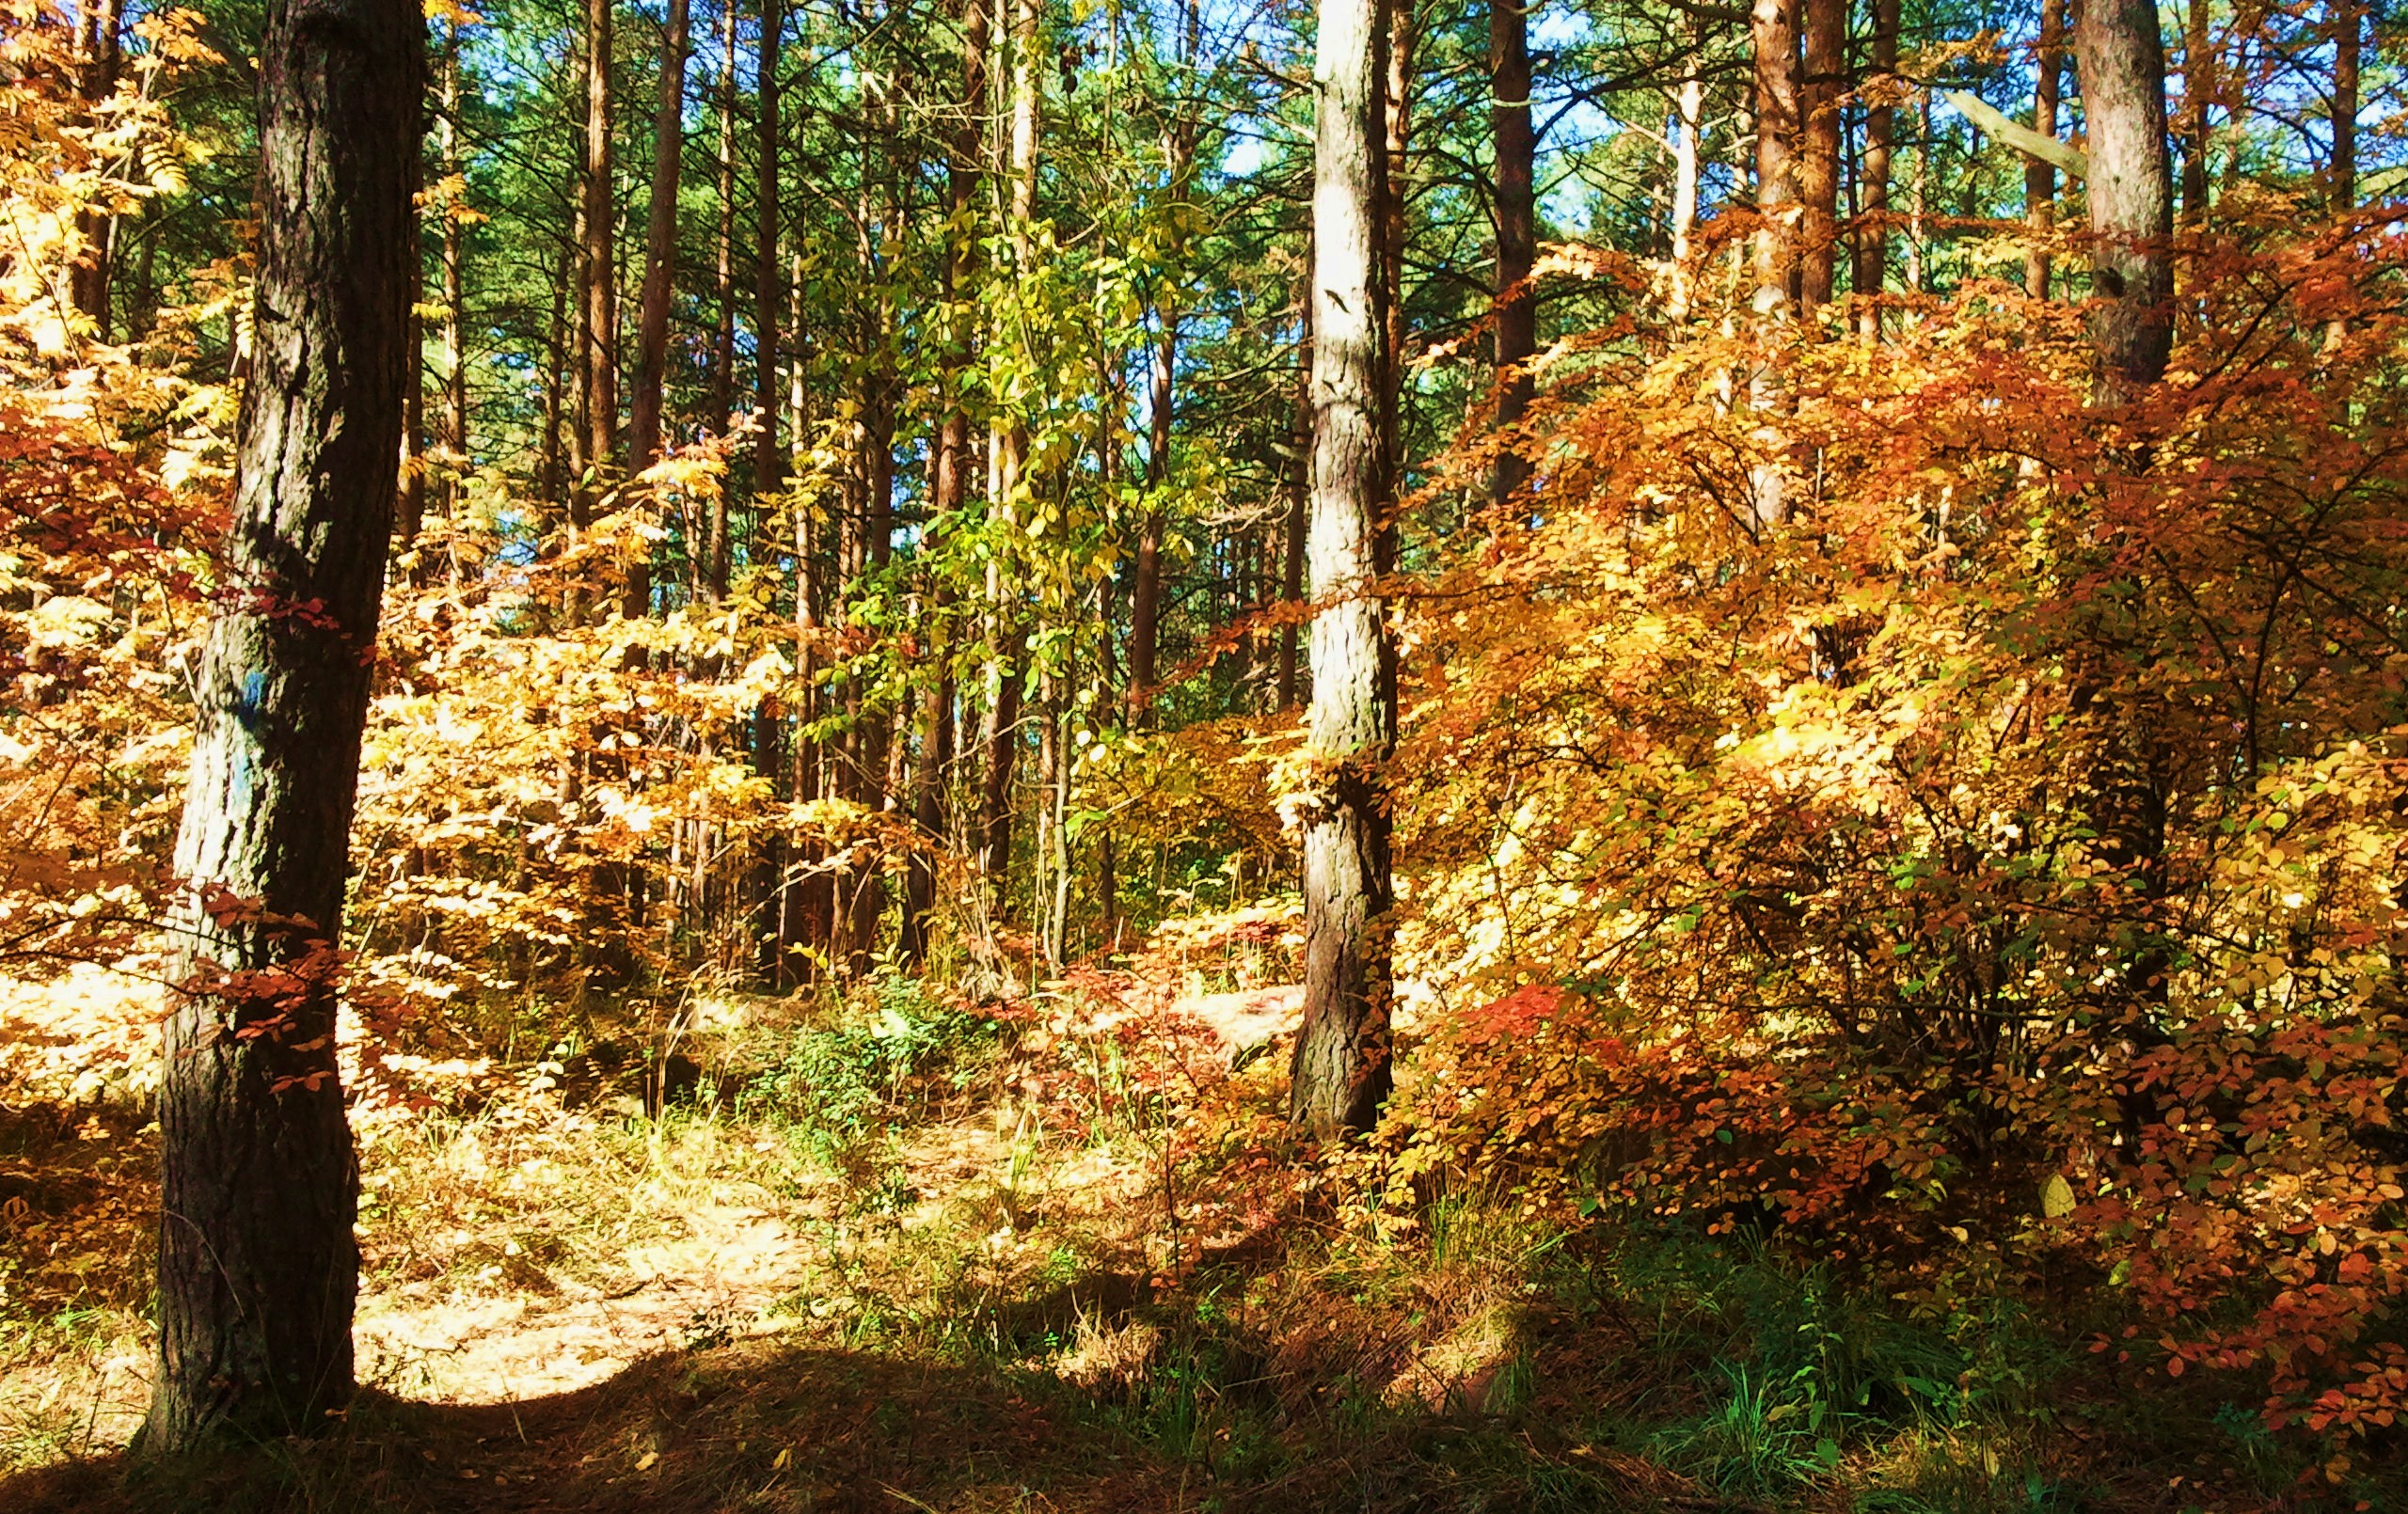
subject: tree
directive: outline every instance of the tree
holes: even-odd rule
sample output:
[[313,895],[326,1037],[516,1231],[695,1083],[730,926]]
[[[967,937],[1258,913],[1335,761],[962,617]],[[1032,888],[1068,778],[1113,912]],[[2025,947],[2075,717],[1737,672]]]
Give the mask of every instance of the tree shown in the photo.
[[[1496,418],[1499,429],[1513,427],[1527,409],[1533,393],[1532,378],[1518,370],[1536,350],[1534,292],[1527,287],[1536,251],[1535,142],[1530,111],[1531,67],[1529,52],[1527,6],[1513,0],[1490,0],[1490,70],[1493,89],[1492,130],[1495,145],[1497,287],[1495,351],[1498,380]],[[1492,495],[1502,501],[1529,477],[1529,464],[1515,451],[1502,454],[1492,477]]]
[[337,943],[411,359],[408,313],[418,245],[411,197],[418,185],[425,25],[411,0],[275,0],[260,52],[260,205],[253,368],[243,400],[234,517],[224,553],[226,586],[196,681],[196,742],[174,865],[189,886],[175,917],[182,986],[166,1025],[159,1115],[164,1153],[159,1261],[160,1369],[143,1441],[150,1451],[178,1452],[221,1435],[261,1437],[315,1431],[351,1396],[356,1175],[334,1049]]
[[2094,242],[2090,325],[2098,367],[2098,398],[2109,405],[2131,400],[2162,377],[2171,351],[2173,283],[2168,242],[2173,227],[2171,165],[2166,134],[2163,50],[2157,11],[2150,0],[2093,0],[2082,8],[2075,42],[2089,139],[2087,178],[2089,227]]
[[1386,446],[1382,420],[1389,375],[1383,361],[1382,212],[1386,194],[1381,46],[1387,30],[1383,0],[1323,0],[1313,71],[1317,96],[1313,196],[1312,385],[1313,426],[1307,553],[1313,614],[1307,645],[1313,687],[1306,747],[1311,790],[1304,819],[1305,1012],[1291,1066],[1291,1118],[1298,1125],[1323,1130],[1368,1128],[1391,1087],[1389,1009],[1390,818],[1384,767],[1396,737],[1395,658],[1378,590]]

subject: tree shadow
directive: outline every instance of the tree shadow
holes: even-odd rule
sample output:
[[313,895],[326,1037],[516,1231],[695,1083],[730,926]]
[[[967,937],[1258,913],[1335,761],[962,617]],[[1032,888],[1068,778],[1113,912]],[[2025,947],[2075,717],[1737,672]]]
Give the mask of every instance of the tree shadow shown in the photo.
[[0,1481],[0,1508],[10,1514],[158,1514],[188,1510],[499,1514],[502,1511],[839,1511],[1195,1508],[1206,1480],[1047,1391],[1050,1382],[1016,1382],[1011,1373],[765,1340],[641,1360],[609,1380],[576,1392],[512,1403],[450,1407],[363,1393],[341,1430],[314,1442],[289,1441],[163,1464],[119,1454],[52,1466]]

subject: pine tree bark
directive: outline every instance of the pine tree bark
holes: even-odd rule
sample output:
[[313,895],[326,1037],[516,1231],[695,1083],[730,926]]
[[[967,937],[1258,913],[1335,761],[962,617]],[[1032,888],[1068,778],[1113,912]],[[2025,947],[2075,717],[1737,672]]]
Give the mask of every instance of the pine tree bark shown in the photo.
[[1796,267],[1793,228],[1798,210],[1796,158],[1798,129],[1798,36],[1792,0],[1753,0],[1751,15],[1755,126],[1756,208],[1762,224],[1755,237],[1753,306],[1759,317],[1770,317],[1789,306]]
[[683,142],[683,114],[688,55],[689,0],[669,0],[661,45],[659,88],[654,125],[655,154],[648,209],[645,265],[640,303],[637,367],[629,426],[629,472],[640,473],[658,459],[662,449],[662,418],[670,317],[677,254],[677,213]]
[[583,168],[584,286],[582,294],[583,349],[586,360],[585,400],[588,516],[617,463],[617,290],[612,134],[614,52],[613,17],[615,0],[586,0],[587,71]]
[[[968,504],[974,459],[966,389],[974,355],[972,291],[977,276],[977,244],[970,224],[975,213],[982,155],[982,127],[987,98],[988,12],[982,0],[960,0],[962,85],[959,112],[953,123],[947,163],[947,230],[943,292],[945,347],[942,378],[945,405],[937,440],[931,492],[931,522],[920,554],[934,563],[943,553],[943,529]],[[937,860],[947,840],[946,787],[956,755],[955,685],[943,645],[931,647],[935,671],[922,700],[920,754],[914,777],[913,813],[918,835],[907,866],[899,947],[908,963],[924,963],[930,942],[937,889]],[[941,635],[950,596],[932,579],[924,592],[937,612],[929,621]]]
[[1315,614],[1308,636],[1313,691],[1307,747],[1314,788],[1303,824],[1307,924],[1305,1013],[1291,1065],[1291,1117],[1298,1126],[1321,1131],[1367,1128],[1390,1090],[1390,826],[1384,769],[1396,735],[1395,662],[1376,586],[1385,457],[1383,212],[1389,189],[1383,140],[1386,8],[1381,0],[1321,0],[1315,59],[1313,449],[1307,550]]
[[[2183,56],[2181,210],[2184,220],[2196,225],[2207,212],[2210,189],[2210,144],[2209,113],[2218,87],[2210,0],[2189,0],[2185,20]],[[2089,64],[2082,63],[2086,105]],[[2162,68],[2162,40],[2159,47]]]
[[2355,208],[2357,166],[2357,119],[2361,106],[2361,76],[2364,29],[2364,0],[2327,0],[2327,26],[2336,51],[2330,108],[2331,151],[2326,176],[2327,208],[2336,214],[2345,214]]
[[2135,398],[2162,376],[2171,351],[2173,285],[2168,244],[2173,221],[2171,166],[2167,141],[2162,43],[2153,0],[2085,0],[2076,30],[2076,44],[2088,133],[2087,200],[2095,247],[2089,323],[2097,368],[2096,396],[2102,404],[2121,403]]
[[224,560],[232,593],[212,622],[197,684],[195,749],[174,866],[192,886],[174,916],[182,992],[168,1017],[158,1110],[163,1149],[159,1274],[160,1365],[142,1443],[148,1452],[175,1453],[221,1437],[255,1440],[323,1429],[352,1394],[356,1172],[335,1052],[336,964],[358,759],[393,511],[410,356],[405,344],[418,244],[412,197],[419,182],[425,25],[416,0],[274,0],[260,47],[260,155],[254,367],[243,399],[234,516]]
[[[1861,340],[1877,345],[1883,330],[1880,297],[1885,291],[1889,244],[1889,221],[1895,137],[1895,107],[1885,94],[1868,106],[1852,288],[1859,301],[1858,328]],[[1877,78],[1894,75],[1897,68],[1901,0],[1874,0],[1870,70]]]
[[773,494],[784,488],[786,475],[785,456],[780,443],[779,330],[781,292],[779,251],[780,71],[783,22],[779,0],[763,0],[758,61],[756,143],[756,292],[754,329],[756,355],[756,439],[752,482],[756,494]]
[[1799,234],[1799,288],[1801,307],[1809,312],[1832,300],[1835,285],[1838,197],[1841,174],[1841,100],[1848,88],[1845,53],[1847,0],[1802,0],[1805,14],[1803,67],[1799,81],[1801,142],[1798,174],[1798,198],[1802,208]]
[[[1536,254],[1535,143],[1530,106],[1532,73],[1528,42],[1527,0],[1489,0],[1496,215],[1495,358],[1497,376],[1495,420],[1499,432],[1509,432],[1523,418],[1535,390],[1530,374],[1520,371],[1536,351],[1536,300],[1529,283]],[[1500,453],[1491,480],[1492,497],[1501,504],[1529,478],[1531,465],[1516,450]]]

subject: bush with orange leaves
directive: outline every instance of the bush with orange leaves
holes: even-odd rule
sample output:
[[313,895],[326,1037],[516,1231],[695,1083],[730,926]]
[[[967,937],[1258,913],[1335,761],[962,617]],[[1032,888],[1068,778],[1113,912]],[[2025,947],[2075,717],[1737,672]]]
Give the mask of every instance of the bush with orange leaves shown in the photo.
[[1488,518],[1486,543],[1409,616],[1418,679],[1401,760],[1421,970],[1492,1001],[1436,1031],[1387,1133],[1407,1176],[1517,1184],[1537,1207],[1633,1206],[1860,1260],[1935,1308],[1972,1292],[2046,1285],[2103,1322],[2096,1347],[2137,1366],[2255,1373],[2271,1421],[2347,1436],[2408,1412],[2408,1333],[2393,1307],[2408,1285],[2408,988],[2400,978],[2408,832],[2408,401],[2396,381],[2408,348],[2406,246],[2389,214],[2299,232],[2274,214],[2182,252],[2179,345],[2167,381],[2128,407],[2092,405],[2078,308],[1985,283],[1902,303],[1877,348],[1842,324],[1749,337],[1746,319],[1670,329],[1637,317],[1557,358],[1530,493]]

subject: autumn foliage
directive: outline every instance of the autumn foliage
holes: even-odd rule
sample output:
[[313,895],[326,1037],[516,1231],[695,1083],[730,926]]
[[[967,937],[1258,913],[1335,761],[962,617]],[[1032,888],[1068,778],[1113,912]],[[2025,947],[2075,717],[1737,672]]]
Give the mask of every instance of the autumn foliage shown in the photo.
[[[1760,342],[1646,316],[1556,356],[1535,489],[1484,522],[1487,542],[1420,599],[1407,750],[1421,956],[1475,1008],[1439,1022],[1392,1135],[1403,1173],[1514,1185],[1537,1207],[1675,1216],[1861,1262],[1933,1311],[2007,1289],[2067,1301],[2117,1364],[2249,1373],[2272,1421],[2350,1437],[2389,1425],[2408,1402],[2408,1347],[2394,1314],[2408,1277],[2401,888],[2408,859],[2408,651],[2396,612],[2408,565],[2408,421],[2397,386],[2403,243],[2388,213],[2304,230],[2272,199],[2183,251],[2179,341],[2169,380],[2130,407],[2092,408],[2079,308],[1978,283],[1948,301],[1887,300],[1885,342],[1862,346],[1840,321]],[[1749,468],[1766,461],[1787,475],[1787,518],[1761,526],[1749,511]],[[1778,419],[1734,401],[1734,373],[1778,374]]]

